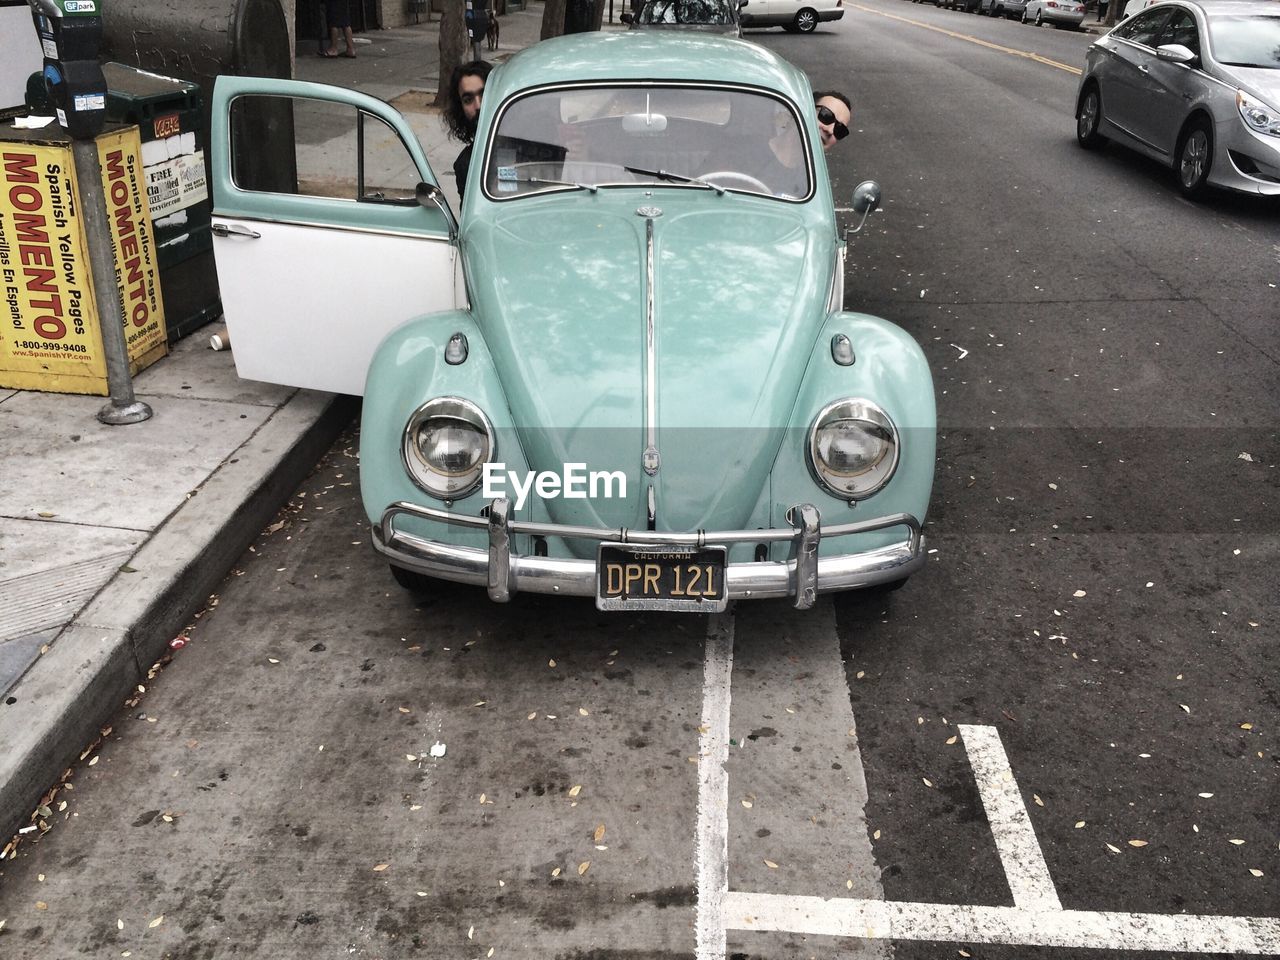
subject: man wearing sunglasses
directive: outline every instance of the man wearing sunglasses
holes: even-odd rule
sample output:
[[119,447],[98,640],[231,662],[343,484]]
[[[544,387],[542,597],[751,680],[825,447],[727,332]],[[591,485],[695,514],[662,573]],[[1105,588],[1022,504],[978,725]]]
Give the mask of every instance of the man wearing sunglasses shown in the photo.
[[820,134],[824,151],[829,151],[837,141],[844,139],[849,133],[848,123],[851,119],[851,103],[847,96],[837,91],[816,91],[814,95]]

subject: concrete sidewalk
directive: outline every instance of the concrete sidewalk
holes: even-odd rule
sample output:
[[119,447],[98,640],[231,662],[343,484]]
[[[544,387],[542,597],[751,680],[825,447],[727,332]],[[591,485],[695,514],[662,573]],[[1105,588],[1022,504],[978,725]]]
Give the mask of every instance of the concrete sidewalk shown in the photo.
[[[207,327],[175,345],[172,353],[135,378],[135,391],[155,412],[145,423],[108,428],[95,419],[104,398],[0,389],[0,453],[4,482],[0,487],[0,852],[18,829],[39,829],[41,798],[76,760],[202,607],[245,548],[267,524],[358,408],[352,399],[240,380],[231,353],[209,350]],[[296,78],[349,86],[397,103],[418,135],[443,186],[457,202],[450,165],[461,145],[445,139],[438,112],[428,106],[437,84],[439,20],[359,37],[356,59],[317,57],[314,39],[301,42]],[[542,4],[501,17],[501,48],[485,56],[496,61],[539,39]]]

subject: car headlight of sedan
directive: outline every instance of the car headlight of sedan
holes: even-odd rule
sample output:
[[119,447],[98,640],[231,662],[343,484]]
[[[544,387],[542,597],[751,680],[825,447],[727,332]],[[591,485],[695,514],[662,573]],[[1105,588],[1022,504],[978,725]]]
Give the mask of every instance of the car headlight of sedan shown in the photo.
[[819,413],[810,429],[808,459],[815,478],[832,494],[843,499],[860,500],[871,496],[884,487],[893,475],[899,460],[899,437],[893,422],[880,407],[868,400],[852,398],[831,403]]
[[1273,108],[1247,95],[1242,91],[1238,90],[1236,96],[1236,103],[1239,111],[1246,125],[1254,131],[1263,134],[1280,137],[1280,112]]
[[429,401],[417,409],[408,421],[403,435],[402,456],[405,468],[414,483],[431,496],[444,500],[456,499],[469,493],[481,482],[484,465],[494,454],[494,433],[487,417],[474,403],[455,397],[441,397]]

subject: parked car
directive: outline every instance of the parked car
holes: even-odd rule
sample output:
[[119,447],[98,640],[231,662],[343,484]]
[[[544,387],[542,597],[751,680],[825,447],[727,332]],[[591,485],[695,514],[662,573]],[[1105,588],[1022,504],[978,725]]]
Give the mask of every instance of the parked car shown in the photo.
[[1028,0],[980,0],[977,12],[981,14],[988,14],[992,16],[1001,16],[1011,19],[1022,19]]
[[1280,19],[1280,7],[1270,0],[1181,0],[1153,5],[1129,18],[1089,46],[1077,97],[1077,142],[1090,149],[1110,139],[1173,167],[1181,193],[1196,198],[1210,185],[1263,195],[1280,195]]
[[1049,22],[1055,27],[1069,27],[1080,30],[1085,14],[1085,4],[1076,0],[1028,0],[1021,14],[1021,23],[1033,22],[1037,27]]
[[[759,45],[726,38],[641,30],[571,35],[530,46],[489,74],[459,222],[449,208],[411,128],[389,104],[353,90],[294,81],[222,76],[212,95],[213,233],[224,307],[240,376],[363,396],[359,484],[375,547],[408,589],[429,589],[434,578],[485,585],[494,601],[522,591],[593,597],[601,609],[719,610],[732,598],[790,597],[806,608],[818,593],[901,582],[925,562],[921,533],[935,469],[935,410],[929,366],[912,336],[883,319],[843,309],[843,249],[808,81],[801,72]],[[274,148],[270,138],[296,140],[299,189],[259,188],[236,162],[242,152]],[[351,110],[359,122],[348,143],[297,136],[312,108]],[[343,156],[350,147],[349,189],[312,168]],[[879,200],[870,181],[856,189],[852,207],[865,215]]]
[[976,11],[980,0],[935,0],[935,5],[942,8],[949,8],[971,13]]
[[634,29],[685,29],[740,36],[739,0],[644,0],[636,13],[626,12],[621,14],[621,21]]
[[818,23],[840,20],[844,16],[843,0],[747,0],[741,6],[740,17],[743,28],[756,28],[780,26],[789,32],[810,33],[814,31]]

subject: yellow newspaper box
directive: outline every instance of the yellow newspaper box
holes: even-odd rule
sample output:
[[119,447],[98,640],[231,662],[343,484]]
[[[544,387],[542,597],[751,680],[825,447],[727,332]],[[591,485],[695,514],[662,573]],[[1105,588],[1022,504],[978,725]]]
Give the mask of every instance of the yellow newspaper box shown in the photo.
[[[0,128],[0,362],[0,387],[109,396],[106,364],[70,139],[55,125],[36,130]],[[112,241],[117,294],[120,301],[131,376],[168,352],[156,248],[136,126],[115,126],[95,137]]]

